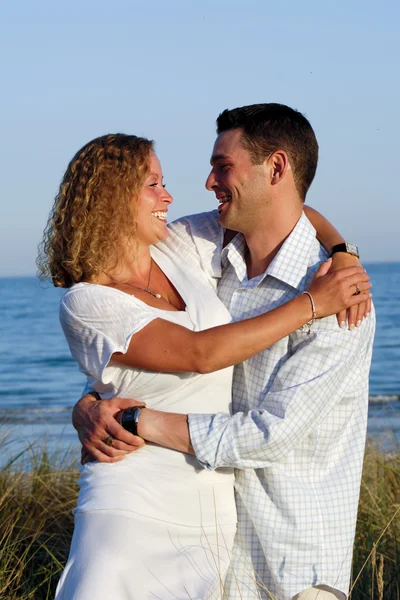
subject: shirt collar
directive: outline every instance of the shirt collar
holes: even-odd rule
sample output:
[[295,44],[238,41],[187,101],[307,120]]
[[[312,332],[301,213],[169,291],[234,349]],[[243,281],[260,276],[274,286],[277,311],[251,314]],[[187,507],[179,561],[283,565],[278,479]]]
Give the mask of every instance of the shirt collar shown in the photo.
[[269,275],[284,282],[292,287],[297,289],[301,288],[308,271],[311,250],[315,242],[316,230],[303,212],[298,222],[266,270],[265,276]]
[[[308,219],[303,212],[296,225],[268,267],[262,277],[257,278],[257,286],[268,276],[273,277],[287,284],[296,289],[301,288],[308,271],[311,249],[315,241],[316,231]],[[246,244],[244,236],[239,233],[233,239],[222,251],[221,257],[222,267],[225,268],[229,261],[235,269],[239,281],[243,281],[247,279],[245,256],[246,248]]]
[[247,270],[245,258],[245,255],[247,247],[243,234],[238,233],[221,252],[221,259],[222,269],[226,268],[229,261],[235,270],[239,281],[247,280]]

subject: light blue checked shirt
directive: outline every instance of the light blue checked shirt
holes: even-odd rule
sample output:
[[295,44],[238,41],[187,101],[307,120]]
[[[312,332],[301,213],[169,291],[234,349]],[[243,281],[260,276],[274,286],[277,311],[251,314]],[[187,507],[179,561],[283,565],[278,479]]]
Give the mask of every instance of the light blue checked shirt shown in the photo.
[[[335,316],[321,319],[313,324],[310,335],[299,329],[263,352],[235,367],[233,387],[233,416],[222,414],[189,414],[190,436],[198,459],[207,470],[227,466],[236,468],[236,497],[238,513],[238,530],[226,587],[229,599],[277,598],[287,600],[310,586],[324,584],[348,593],[367,422],[368,384],[375,320],[373,313],[353,332],[339,328]],[[264,274],[248,281],[244,257],[245,241],[240,234],[222,251],[222,231],[218,224],[218,214],[214,212],[181,219],[171,226],[173,244],[183,258],[204,271],[235,320],[256,316],[293,298],[308,287],[320,261],[326,259],[326,253],[316,239],[314,229],[304,214]]]

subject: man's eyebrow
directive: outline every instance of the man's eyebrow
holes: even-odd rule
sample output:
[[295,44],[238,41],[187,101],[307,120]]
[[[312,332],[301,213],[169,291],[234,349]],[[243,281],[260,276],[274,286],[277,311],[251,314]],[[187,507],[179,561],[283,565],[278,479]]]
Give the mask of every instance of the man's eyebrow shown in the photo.
[[210,163],[211,165],[216,162],[222,160],[227,160],[229,157],[227,155],[223,154],[215,154],[211,156]]

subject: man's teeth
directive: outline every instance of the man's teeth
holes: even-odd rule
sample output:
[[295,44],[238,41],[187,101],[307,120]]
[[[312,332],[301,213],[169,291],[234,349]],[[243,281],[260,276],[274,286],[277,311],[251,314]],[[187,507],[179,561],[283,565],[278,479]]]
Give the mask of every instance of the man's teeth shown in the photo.
[[163,211],[156,211],[158,212],[153,212],[152,215],[157,218],[160,219],[166,220],[167,218],[167,212]]
[[231,200],[231,196],[227,196],[225,197],[219,198],[219,202],[220,204],[225,203]]

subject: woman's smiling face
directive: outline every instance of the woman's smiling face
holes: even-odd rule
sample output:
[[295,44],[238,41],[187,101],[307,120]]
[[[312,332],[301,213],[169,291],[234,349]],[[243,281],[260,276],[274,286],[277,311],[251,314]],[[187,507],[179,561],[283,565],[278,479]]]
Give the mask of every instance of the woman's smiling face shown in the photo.
[[172,202],[173,198],[165,188],[163,182],[162,168],[159,160],[153,151],[151,152],[150,159],[150,169],[143,186],[138,195],[137,201],[136,238],[140,244],[150,245],[156,244],[163,239],[168,236],[167,221],[167,214],[169,206]]

